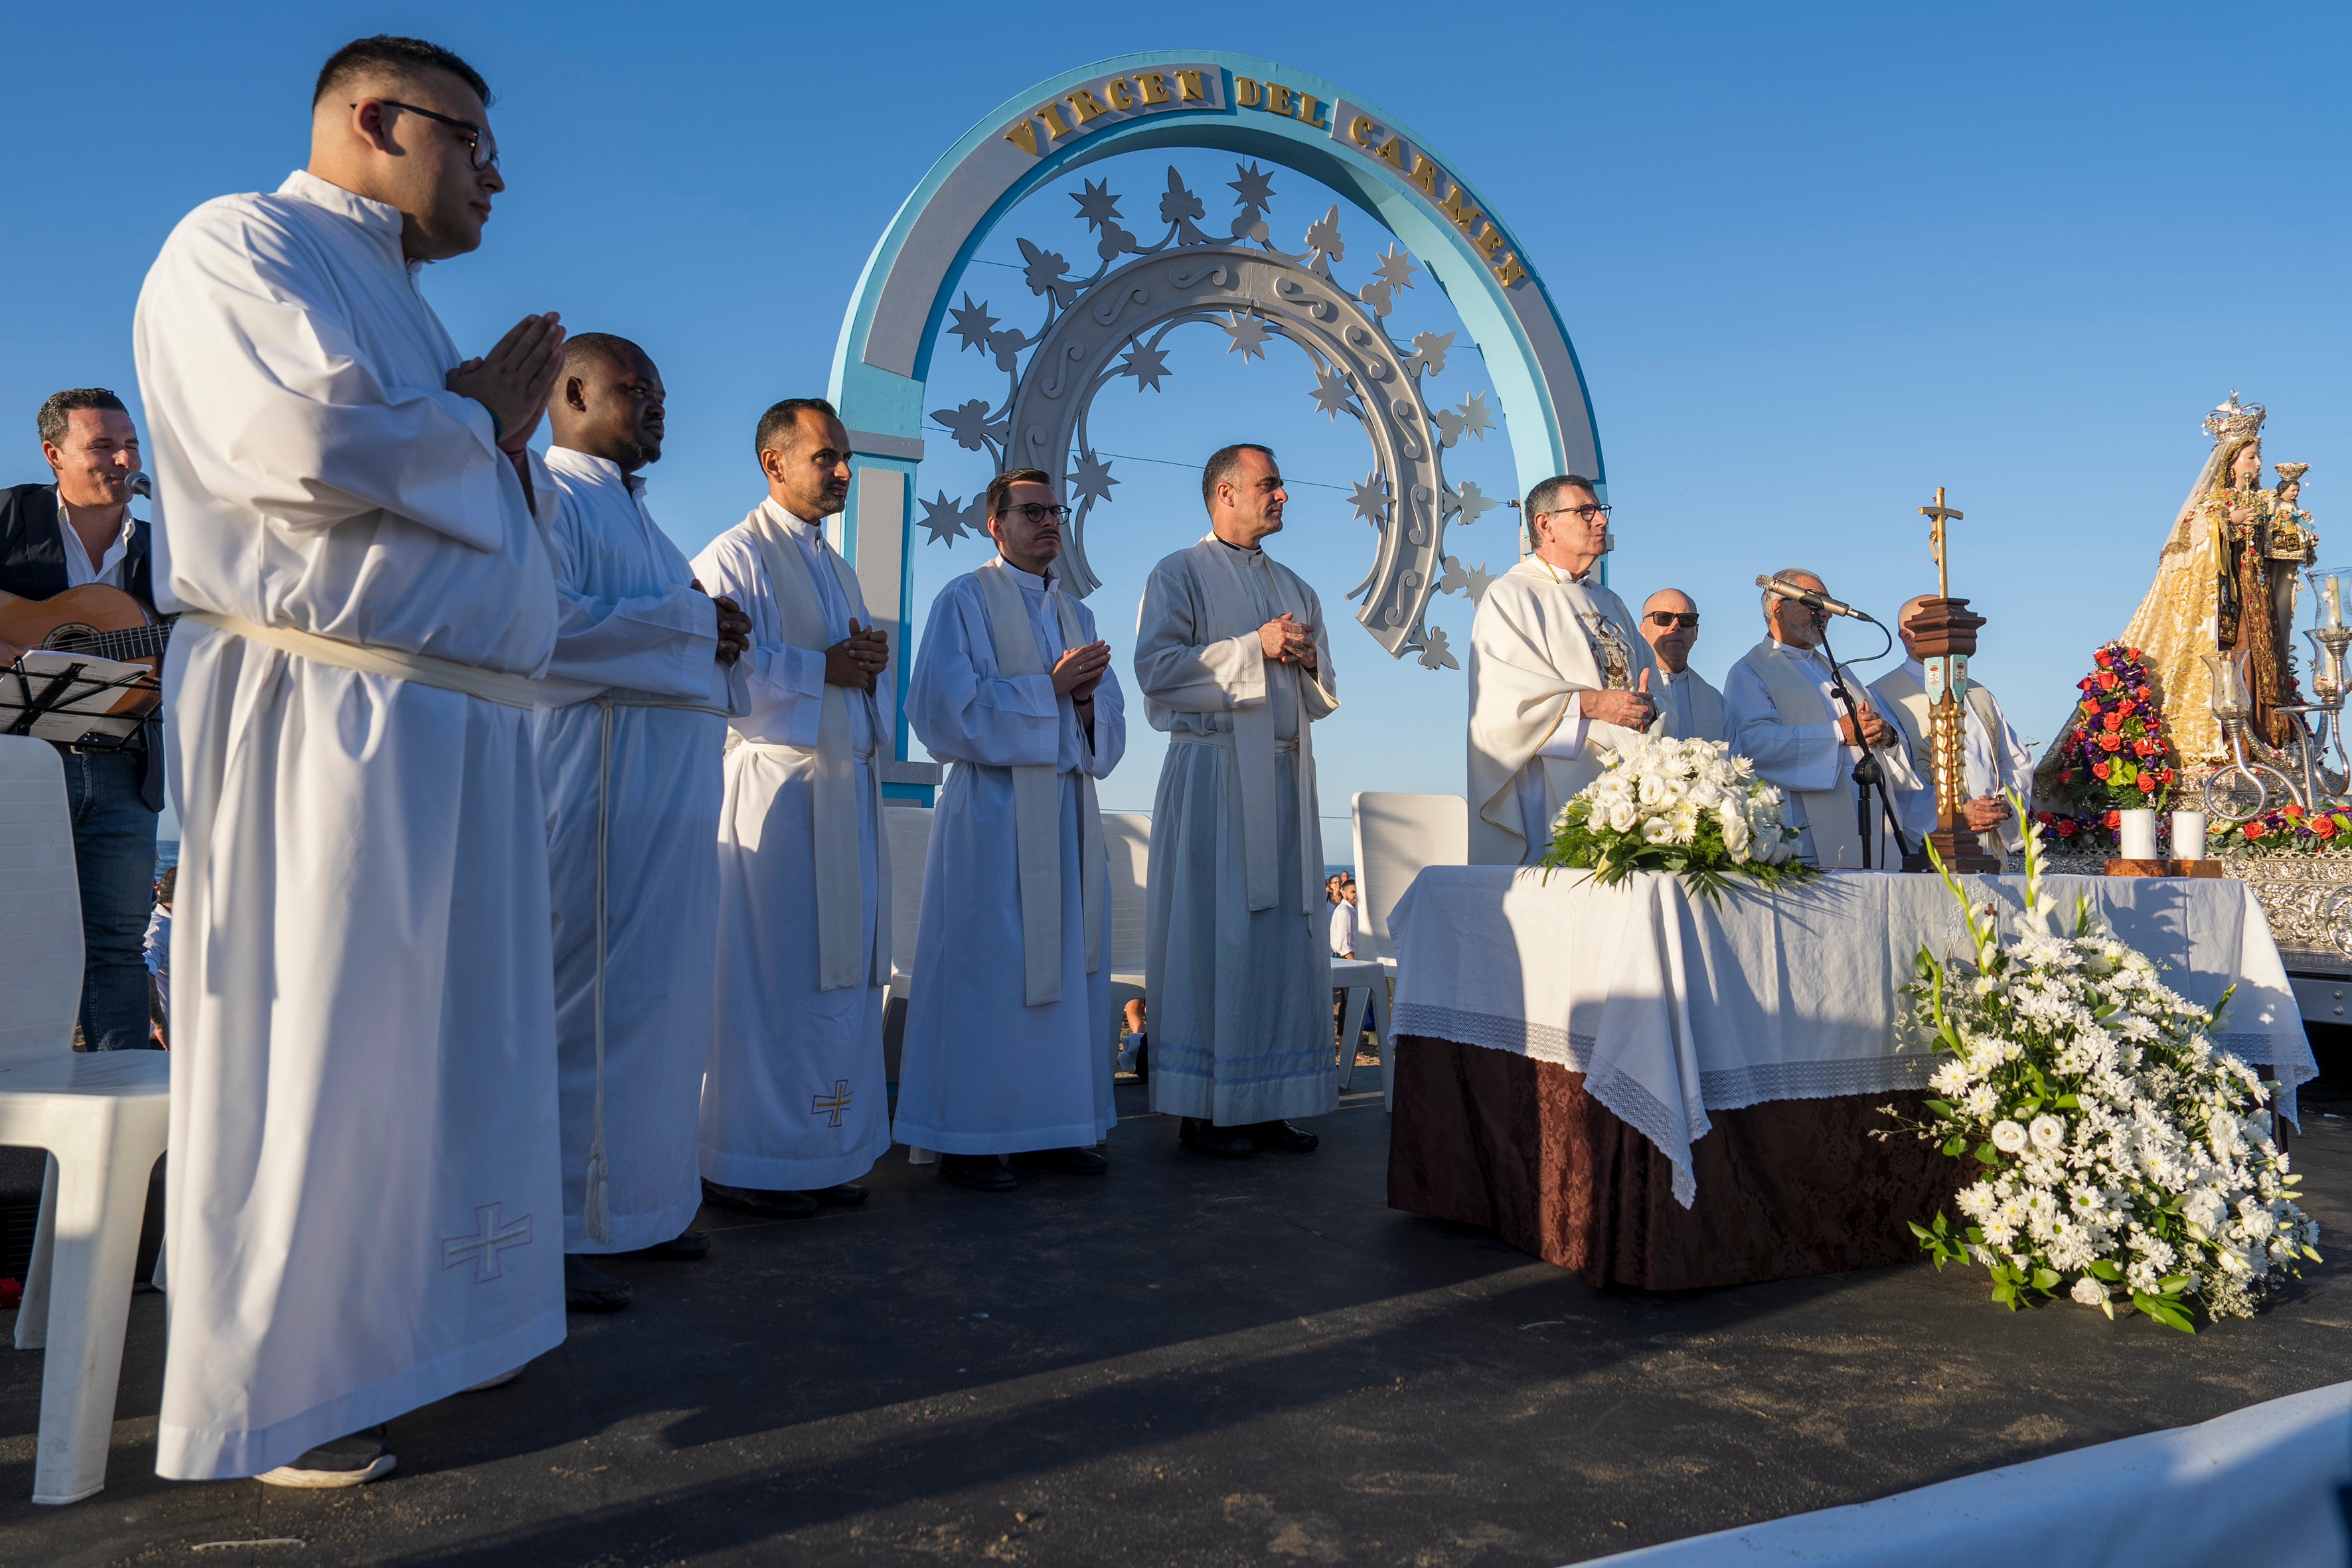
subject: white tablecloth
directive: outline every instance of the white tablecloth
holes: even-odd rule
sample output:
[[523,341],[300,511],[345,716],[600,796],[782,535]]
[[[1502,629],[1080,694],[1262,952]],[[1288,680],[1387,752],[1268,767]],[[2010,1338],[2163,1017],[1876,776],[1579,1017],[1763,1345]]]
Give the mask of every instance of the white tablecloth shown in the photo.
[[[1551,1061],[1585,1075],[1585,1091],[1657,1146],[1674,1164],[1674,1195],[1687,1207],[1696,1194],[1689,1146],[1709,1131],[1708,1110],[1926,1087],[1937,1055],[1897,1037],[1898,995],[1922,944],[1943,956],[1969,951],[1958,908],[1937,877],[1841,872],[1780,894],[1735,888],[1717,909],[1666,874],[1643,873],[1611,889],[1570,870],[1541,876],[1507,867],[1439,867],[1423,870],[1390,917],[1399,960],[1392,1028]],[[2174,990],[2207,1007],[2237,984],[2217,1043],[2281,1081],[2280,1110],[2294,1120],[2296,1089],[2317,1070],[2268,924],[2250,889],[2235,879],[2051,877],[2045,886],[2068,921],[2082,892],[2121,938],[2158,963]],[[1999,900],[2007,930],[2022,904],[2022,877],[1966,877],[1971,899]]]

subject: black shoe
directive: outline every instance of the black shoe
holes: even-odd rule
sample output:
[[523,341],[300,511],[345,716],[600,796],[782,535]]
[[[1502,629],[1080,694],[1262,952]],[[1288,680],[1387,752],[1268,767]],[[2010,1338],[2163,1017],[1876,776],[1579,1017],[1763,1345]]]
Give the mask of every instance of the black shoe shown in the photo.
[[1257,1145],[1244,1129],[1219,1127],[1202,1119],[1185,1117],[1180,1121],[1180,1145],[1204,1152],[1233,1159],[1252,1157],[1257,1151]]
[[803,1193],[786,1190],[749,1189],[725,1185],[705,1179],[702,1184],[705,1204],[768,1218],[806,1218],[817,1213],[817,1200]]
[[609,1312],[626,1309],[633,1299],[633,1289],[626,1283],[598,1269],[583,1255],[565,1255],[564,1274],[567,1310],[581,1312]]
[[270,1485],[301,1489],[330,1489],[353,1487],[380,1478],[394,1468],[395,1458],[386,1446],[386,1427],[379,1426],[313,1447],[288,1464],[260,1474],[255,1479]]
[[661,1260],[694,1260],[708,1256],[710,1245],[707,1232],[689,1228],[670,1239],[642,1249],[636,1256]]
[[1010,1159],[1016,1167],[1043,1169],[1079,1174],[1097,1175],[1107,1173],[1109,1166],[1107,1158],[1096,1149],[1089,1147],[1071,1147],[1067,1148],[1024,1152],[1013,1154]]
[[869,1195],[869,1189],[855,1184],[844,1183],[824,1189],[809,1191],[803,1194],[822,1206],[852,1207],[865,1203]]
[[1315,1152],[1319,1147],[1319,1136],[1283,1121],[1276,1120],[1251,1125],[1236,1130],[1250,1140],[1261,1151],[1303,1153]]
[[972,1190],[993,1193],[1008,1193],[1017,1189],[1018,1181],[996,1156],[972,1156],[941,1153],[938,1159],[943,1179]]

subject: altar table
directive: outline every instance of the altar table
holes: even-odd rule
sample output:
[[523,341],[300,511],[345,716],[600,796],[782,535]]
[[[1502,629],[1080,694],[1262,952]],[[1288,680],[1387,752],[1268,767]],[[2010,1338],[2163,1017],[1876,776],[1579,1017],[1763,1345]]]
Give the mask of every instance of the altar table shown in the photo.
[[[1448,866],[1424,870],[1390,917],[1398,953],[1390,1200],[1393,1207],[1479,1226],[1593,1282],[1677,1289],[1830,1272],[1917,1256],[1906,1220],[1929,1218],[1963,1181],[1963,1167],[1910,1134],[1869,1138],[1892,1125],[1882,1105],[1918,1120],[1937,1055],[1897,1026],[1916,952],[1968,955],[1969,942],[1956,901],[1936,876],[1844,871],[1778,893],[1734,886],[1717,907],[1666,874],[1643,873],[1606,889],[1579,872]],[[2295,1089],[2317,1072],[2267,921],[2247,887],[2234,879],[2048,877],[2044,885],[2069,925],[2080,893],[2121,938],[2158,962],[2173,989],[2209,1007],[2237,985],[2216,1041],[2282,1083],[2278,1109],[2294,1120]],[[2009,931],[2022,905],[2022,877],[1962,877],[1972,901],[1998,905]]]

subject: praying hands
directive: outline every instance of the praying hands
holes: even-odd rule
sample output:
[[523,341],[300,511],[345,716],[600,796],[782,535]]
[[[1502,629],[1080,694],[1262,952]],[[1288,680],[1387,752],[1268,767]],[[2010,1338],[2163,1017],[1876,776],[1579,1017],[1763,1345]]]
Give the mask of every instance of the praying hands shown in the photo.
[[888,662],[887,636],[878,628],[862,627],[853,617],[851,635],[824,650],[825,683],[871,692],[876,689],[877,677]]
[[1258,632],[1265,657],[1279,662],[1300,664],[1311,670],[1318,666],[1313,627],[1297,623],[1292,614],[1286,612],[1260,627]]

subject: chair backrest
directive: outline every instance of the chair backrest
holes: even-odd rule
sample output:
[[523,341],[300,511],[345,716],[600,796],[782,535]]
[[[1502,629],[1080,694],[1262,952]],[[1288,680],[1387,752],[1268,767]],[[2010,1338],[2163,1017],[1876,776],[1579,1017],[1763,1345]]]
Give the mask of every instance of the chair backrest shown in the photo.
[[914,969],[916,942],[919,925],[928,850],[933,817],[932,807],[888,805],[885,807],[892,874],[892,961],[894,975],[911,977]]
[[1389,915],[1423,868],[1433,865],[1467,864],[1468,816],[1465,800],[1460,795],[1360,792],[1352,796],[1353,830],[1359,894],[1357,953],[1360,958],[1394,958],[1395,951],[1389,927]]
[[1150,826],[1149,813],[1102,813],[1112,910],[1110,968],[1117,972],[1139,973],[1144,969],[1146,895]]
[[72,1028],[79,1010],[85,955],[72,831],[60,759],[49,742],[26,736],[0,736],[0,1068],[71,1054]]

